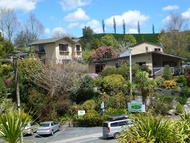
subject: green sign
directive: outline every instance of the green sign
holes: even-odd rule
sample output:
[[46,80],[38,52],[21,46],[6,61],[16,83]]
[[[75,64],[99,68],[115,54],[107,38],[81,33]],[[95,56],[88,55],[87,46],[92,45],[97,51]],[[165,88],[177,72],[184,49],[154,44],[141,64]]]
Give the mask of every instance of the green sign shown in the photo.
[[145,107],[144,103],[143,105],[141,101],[134,100],[128,103],[128,110],[131,112],[145,112]]
[[141,109],[141,105],[132,105],[131,108],[134,109]]

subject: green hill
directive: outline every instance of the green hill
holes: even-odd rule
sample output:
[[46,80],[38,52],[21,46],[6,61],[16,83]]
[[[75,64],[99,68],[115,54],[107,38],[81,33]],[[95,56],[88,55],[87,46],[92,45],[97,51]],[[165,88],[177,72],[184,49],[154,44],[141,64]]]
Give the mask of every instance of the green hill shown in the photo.
[[[130,34],[133,35],[136,39],[137,43],[144,41],[153,42],[153,43],[157,43],[157,41],[159,33],[154,33],[156,34]],[[125,34],[116,34],[110,33],[107,33],[103,34],[94,34],[94,37],[99,39],[103,36],[107,34],[112,34],[116,40],[118,40],[123,39],[124,35]]]

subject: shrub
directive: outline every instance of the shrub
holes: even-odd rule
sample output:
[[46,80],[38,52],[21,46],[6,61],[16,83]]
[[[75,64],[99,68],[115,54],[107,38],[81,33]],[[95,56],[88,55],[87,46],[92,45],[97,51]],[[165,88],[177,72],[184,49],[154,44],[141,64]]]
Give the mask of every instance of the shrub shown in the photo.
[[169,65],[165,65],[164,67],[163,76],[162,77],[166,80],[171,80],[172,79],[172,75],[171,68]]
[[139,114],[135,119],[134,117],[136,124],[129,130],[123,130],[123,131],[119,139],[119,142],[121,143],[125,143],[126,141],[129,143],[166,143],[180,142],[181,140],[181,139],[175,131],[174,123],[172,121],[168,120],[163,120],[163,117],[157,116],[156,117],[151,115],[152,114]]
[[175,87],[176,86],[176,82],[172,80],[165,80],[163,84],[163,87],[168,90],[169,89],[171,89]]
[[94,100],[89,100],[85,101],[82,105],[83,109],[87,111],[92,110],[94,110],[96,106],[96,104]]
[[120,93],[124,93],[124,94],[128,91],[127,87],[128,89],[127,85],[128,85],[126,81],[122,76],[117,74],[112,74],[114,75],[110,75],[103,78],[103,88],[105,92],[109,95],[113,95],[112,96],[117,94]]
[[190,97],[190,91],[189,87],[186,86],[186,87],[181,88],[181,90],[179,94],[181,95],[179,96],[186,97]]
[[180,83],[180,86],[187,86],[187,80],[184,75],[180,75],[180,77],[179,75],[176,81],[179,85]]
[[94,110],[91,110],[87,112],[84,116],[80,116],[74,119],[76,120],[73,121],[78,122],[78,126],[84,126],[88,127],[97,126],[102,126],[102,124],[104,120],[104,118],[101,114]]
[[158,88],[159,86],[159,88],[163,87],[164,82],[164,78],[163,78],[160,76],[159,76],[154,79],[154,80]]
[[173,108],[172,106],[172,102],[173,98],[166,98],[165,96],[157,95],[154,100],[154,110],[156,114],[166,115],[169,110]]
[[176,110],[178,114],[180,114],[184,113],[185,109],[184,110],[183,104],[182,106],[179,102],[176,107]]

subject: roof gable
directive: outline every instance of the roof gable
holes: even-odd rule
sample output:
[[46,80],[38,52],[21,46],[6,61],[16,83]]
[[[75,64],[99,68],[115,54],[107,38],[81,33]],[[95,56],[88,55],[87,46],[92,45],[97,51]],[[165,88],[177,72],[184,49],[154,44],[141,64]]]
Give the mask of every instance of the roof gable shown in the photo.
[[58,41],[63,40],[63,39],[69,41],[71,43],[75,43],[80,42],[80,39],[76,39],[67,37],[57,37],[59,38],[55,38],[43,39],[38,40],[30,44],[31,45],[47,44],[48,43],[54,43]]

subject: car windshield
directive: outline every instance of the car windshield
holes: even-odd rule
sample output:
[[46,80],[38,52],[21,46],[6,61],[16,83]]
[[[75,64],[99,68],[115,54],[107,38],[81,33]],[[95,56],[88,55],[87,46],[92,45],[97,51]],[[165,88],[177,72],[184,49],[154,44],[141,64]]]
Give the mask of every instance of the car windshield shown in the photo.
[[43,123],[39,126],[44,127],[49,127],[49,123]]

